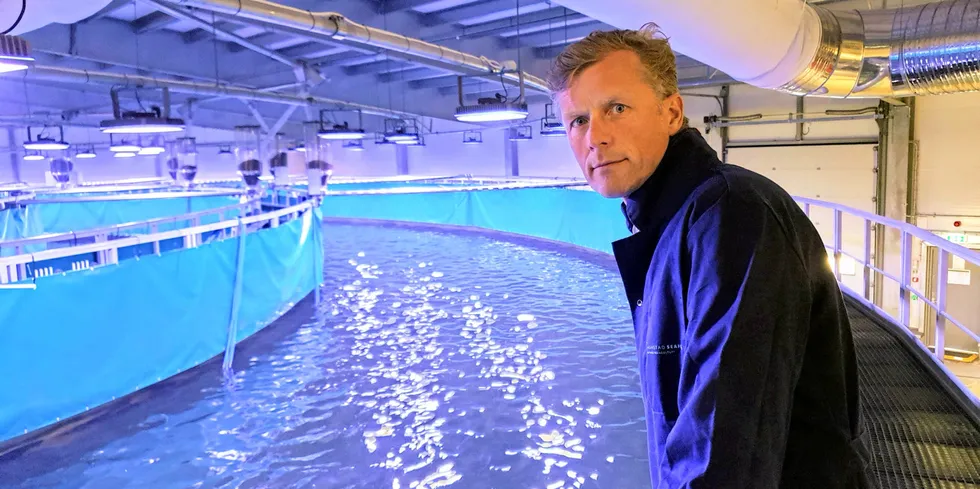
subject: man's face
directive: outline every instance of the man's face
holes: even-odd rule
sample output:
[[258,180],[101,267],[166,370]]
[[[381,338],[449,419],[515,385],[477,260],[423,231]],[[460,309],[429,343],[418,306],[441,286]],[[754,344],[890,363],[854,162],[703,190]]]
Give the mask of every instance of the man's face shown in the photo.
[[676,92],[662,101],[645,76],[645,71],[638,56],[630,51],[616,51],[579,73],[557,99],[571,147],[586,180],[594,190],[606,197],[624,197],[641,186],[653,174],[665,152],[669,137],[681,128],[683,120],[683,101]]

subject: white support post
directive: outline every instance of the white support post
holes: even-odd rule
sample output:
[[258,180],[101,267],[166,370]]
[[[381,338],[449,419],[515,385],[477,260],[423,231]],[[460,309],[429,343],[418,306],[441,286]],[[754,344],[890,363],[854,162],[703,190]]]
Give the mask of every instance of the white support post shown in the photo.
[[911,292],[909,288],[911,283],[911,264],[912,242],[913,235],[903,230],[901,242],[901,261],[900,306],[900,320],[902,325],[907,328],[910,326],[911,306]]
[[937,309],[935,312],[935,337],[936,341],[935,350],[935,356],[940,363],[944,363],[945,351],[945,342],[946,320],[944,314],[946,309],[949,260],[949,252],[945,250],[939,249],[938,266],[937,289],[936,303]]

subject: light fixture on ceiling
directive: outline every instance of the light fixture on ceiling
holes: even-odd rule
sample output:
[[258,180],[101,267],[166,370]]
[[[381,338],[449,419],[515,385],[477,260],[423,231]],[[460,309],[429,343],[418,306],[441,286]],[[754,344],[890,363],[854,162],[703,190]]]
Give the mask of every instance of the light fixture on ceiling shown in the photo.
[[64,132],[62,126],[58,126],[59,134],[58,140],[46,134],[47,127],[43,128],[41,132],[35,137],[32,136],[31,126],[27,128],[27,132],[28,140],[23,143],[23,148],[28,150],[45,151],[56,151],[68,149],[71,145],[64,141]]
[[137,153],[138,155],[143,156],[149,156],[161,154],[165,152],[165,148],[159,147],[142,147]]
[[121,111],[119,103],[118,89],[114,88],[110,91],[114,119],[102,121],[99,127],[103,133],[114,134],[146,134],[179,132],[184,130],[185,124],[182,119],[170,117],[170,103],[169,88],[163,87],[163,107],[152,106],[149,111]]
[[23,158],[24,161],[37,161],[44,160],[45,156],[38,151],[28,150]]
[[148,136],[144,142],[144,137],[141,136],[139,140],[140,144],[140,150],[136,153],[141,156],[163,154],[166,150],[166,149],[161,136]]
[[385,119],[385,129],[383,135],[383,139],[387,142],[399,144],[415,144],[420,138],[420,132],[418,127],[418,123],[416,119]]
[[343,143],[343,148],[353,151],[364,151],[365,149],[363,145],[363,140],[348,140]]
[[561,121],[552,111],[552,104],[549,103],[545,105],[545,115],[541,122],[541,127],[540,134],[544,136],[553,137],[559,137],[567,135],[565,127]]
[[525,120],[528,115],[528,106],[524,98],[523,72],[519,72],[520,93],[515,101],[510,101],[504,95],[497,93],[492,97],[479,97],[476,105],[464,105],[462,76],[457,77],[458,100],[459,104],[455,113],[455,117],[458,121],[474,123]]
[[116,141],[114,135],[110,133],[110,140],[109,151],[116,153],[120,152],[131,153],[137,153],[142,148],[131,140],[132,139],[120,137],[118,142]]
[[511,141],[523,141],[532,140],[532,129],[530,125],[521,125],[512,128],[508,131],[510,132],[509,139]]
[[320,112],[320,125],[321,129],[318,133],[318,137],[325,140],[357,140],[366,138],[368,136],[363,129],[363,118],[361,110],[356,110],[358,117],[358,127],[352,130],[346,120],[341,124],[334,124],[328,129],[324,129],[324,112],[340,112],[338,111],[330,111],[324,108]]
[[463,135],[463,144],[467,144],[469,145],[476,144],[480,144],[483,142],[482,137],[482,133],[479,131],[465,131]]
[[88,146],[83,146],[78,149],[75,154],[75,159],[92,159],[97,157],[97,156],[92,145],[86,145]]
[[25,70],[33,66],[34,60],[30,53],[30,48],[27,41],[17,36],[7,35],[0,35],[0,74]]
[[114,153],[114,158],[131,158],[136,156],[138,154],[135,152],[118,152]]

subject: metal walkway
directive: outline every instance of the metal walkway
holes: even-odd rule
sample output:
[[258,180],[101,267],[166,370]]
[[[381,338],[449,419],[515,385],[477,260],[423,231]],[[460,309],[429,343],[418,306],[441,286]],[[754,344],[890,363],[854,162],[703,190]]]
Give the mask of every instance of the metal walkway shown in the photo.
[[980,489],[980,428],[969,415],[967,410],[941,384],[924,361],[911,350],[907,344],[868,316],[861,307],[851,306],[849,312],[857,350],[866,425],[869,432],[872,457],[871,469],[880,489]]

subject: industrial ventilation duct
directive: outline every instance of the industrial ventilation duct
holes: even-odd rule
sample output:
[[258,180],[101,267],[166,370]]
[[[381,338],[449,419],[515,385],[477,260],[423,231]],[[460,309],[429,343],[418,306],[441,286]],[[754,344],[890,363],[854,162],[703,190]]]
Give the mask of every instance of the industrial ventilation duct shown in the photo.
[[797,95],[818,95],[834,97],[882,97],[939,94],[980,90],[980,0],[952,0],[891,9],[834,11],[799,0],[686,0],[682,2],[667,0],[555,0],[559,4],[616,27],[636,29],[647,22],[655,22],[670,39],[673,49],[726,73],[736,80]]
[[94,15],[110,4],[112,0],[0,0],[0,33],[15,35],[26,33],[46,26],[51,23],[72,24],[85,19]]

